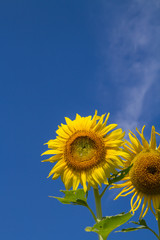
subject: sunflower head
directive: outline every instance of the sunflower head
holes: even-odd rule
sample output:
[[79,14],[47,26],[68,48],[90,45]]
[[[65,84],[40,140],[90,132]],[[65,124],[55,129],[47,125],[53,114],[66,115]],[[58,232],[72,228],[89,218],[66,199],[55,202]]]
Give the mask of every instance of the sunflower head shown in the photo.
[[105,119],[105,114],[99,117],[96,111],[94,116],[82,117],[77,114],[75,120],[70,120],[69,118],[65,118],[66,124],[61,124],[56,132],[57,136],[55,140],[51,140],[47,143],[50,150],[48,150],[41,155],[45,155],[50,154],[54,156],[42,161],[48,161],[53,163],[57,162],[49,174],[49,176],[53,175],[51,179],[55,179],[61,176],[61,178],[64,183],[67,190],[73,187],[73,191],[77,189],[81,182],[85,192],[87,189],[87,182],[89,187],[91,186],[96,188],[103,183],[107,183],[107,179],[110,175],[110,173],[115,173],[117,168],[123,167],[123,162],[120,157],[125,157],[126,153],[120,148],[123,142],[124,132],[123,134],[122,129],[112,130],[117,127],[117,124],[113,124],[107,125],[107,121],[109,117],[109,113]]
[[140,218],[145,216],[149,208],[150,208],[154,215],[157,215],[157,211],[160,207],[160,146],[157,148],[156,141],[156,134],[160,135],[159,133],[155,132],[155,128],[153,125],[151,132],[151,137],[149,143],[145,138],[143,133],[145,125],[140,133],[137,129],[142,141],[142,145],[136,136],[136,135],[131,132],[128,134],[131,142],[127,141],[123,148],[128,152],[128,156],[126,159],[126,166],[133,164],[132,168],[128,174],[124,179],[125,182],[121,184],[115,184],[112,188],[120,187],[124,187],[122,191],[118,194],[117,198],[120,196],[125,196],[131,193],[134,193],[131,199],[131,207],[132,211],[136,211],[139,208],[142,201],[143,200],[142,208]]
[[79,170],[86,170],[91,168],[101,162],[105,157],[105,147],[103,141],[95,134],[91,132],[82,130],[78,131],[70,137],[66,144],[65,158],[67,159],[68,163],[69,166],[78,171]]
[[145,149],[147,150],[144,150],[136,156],[134,160],[134,164],[130,171],[129,176],[133,184],[138,191],[144,194],[150,195],[152,196],[153,195],[160,194],[160,152],[156,150],[150,149],[151,150]]

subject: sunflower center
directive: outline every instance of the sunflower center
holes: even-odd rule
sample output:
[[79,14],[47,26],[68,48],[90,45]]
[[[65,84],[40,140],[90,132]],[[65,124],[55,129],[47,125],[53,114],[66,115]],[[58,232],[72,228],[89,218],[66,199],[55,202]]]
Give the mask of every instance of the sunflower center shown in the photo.
[[96,151],[96,146],[94,141],[87,136],[82,136],[77,138],[76,138],[74,142],[71,145],[71,150],[73,157],[77,159],[78,161],[83,162],[81,161],[86,161],[90,159],[95,155]]
[[129,175],[132,183],[136,189],[136,190],[141,192],[145,194],[160,194],[160,154],[158,151],[150,149],[151,150],[145,150],[140,153],[134,158],[133,162],[133,166],[130,171]]
[[147,169],[148,173],[153,174],[155,174],[157,172],[157,168],[154,166],[151,166],[147,167]]
[[101,162],[105,157],[105,150],[103,140],[94,133],[87,131],[82,130],[84,131],[78,131],[70,137],[68,141],[67,141],[65,153],[65,159],[68,165],[76,170],[81,170],[90,169],[92,168]]

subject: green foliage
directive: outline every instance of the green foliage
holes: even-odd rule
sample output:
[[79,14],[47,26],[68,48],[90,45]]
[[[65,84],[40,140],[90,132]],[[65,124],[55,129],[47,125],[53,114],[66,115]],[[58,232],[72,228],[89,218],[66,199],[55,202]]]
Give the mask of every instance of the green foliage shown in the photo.
[[124,213],[113,216],[108,216],[104,218],[93,226],[94,227],[86,227],[85,231],[90,232],[95,232],[100,235],[104,240],[107,239],[108,235],[116,228],[127,222],[132,216],[133,215],[129,212],[130,213]]
[[50,197],[55,198],[61,202],[61,203],[66,204],[71,204],[78,205],[87,206],[85,207],[89,206],[87,204],[87,195],[84,191],[83,189],[77,189],[76,191],[70,190],[59,190],[65,194],[65,196],[61,198],[59,197],[50,196]]
[[142,225],[143,226],[135,227],[137,228],[131,227],[132,228],[123,229],[119,231],[115,231],[118,232],[128,232],[135,231],[141,229],[148,229],[146,227]]
[[144,219],[140,219],[139,222],[132,221],[128,223],[133,223],[140,226],[136,227],[133,227],[125,229],[119,230],[121,231],[115,231],[118,232],[126,232],[135,231],[141,229],[148,229],[149,227],[147,225],[145,220]]
[[132,227],[125,229],[119,230],[121,231],[115,231],[118,232],[128,232],[135,231],[143,229],[145,229],[149,230],[159,239],[158,235],[149,227],[148,226],[146,223],[147,222],[143,219],[140,219],[139,222],[132,221],[128,223],[132,223],[140,226],[136,227]]
[[131,165],[127,168],[117,173],[112,175],[108,180],[109,185],[110,185],[116,182],[123,180],[123,179],[128,173],[133,165],[134,164]]

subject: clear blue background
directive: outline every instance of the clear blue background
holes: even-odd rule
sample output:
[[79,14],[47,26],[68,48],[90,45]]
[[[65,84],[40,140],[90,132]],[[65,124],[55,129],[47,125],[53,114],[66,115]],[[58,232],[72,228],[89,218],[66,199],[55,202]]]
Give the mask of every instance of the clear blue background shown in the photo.
[[[0,1],[0,80],[1,134],[0,203],[0,239],[7,240],[28,240],[71,239],[84,240],[97,239],[96,233],[85,233],[84,228],[94,223],[90,214],[85,208],[78,206],[62,205],[54,199],[48,198],[48,195],[60,196],[59,189],[64,189],[63,183],[59,180],[54,181],[46,178],[52,166],[48,163],[41,163],[41,153],[45,151],[47,147],[42,144],[56,137],[55,132],[59,123],[64,122],[65,115],[74,120],[76,113],[86,116],[94,113],[96,108],[100,114],[111,112],[109,123],[118,123],[126,132],[126,139],[129,128],[135,132],[135,126],[140,128],[146,123],[145,137],[149,140],[151,126],[155,124],[156,130],[160,132],[160,77],[160,2],[155,0],[137,0],[125,1],[83,0],[79,1],[73,0],[14,0]],[[107,191],[103,198],[103,215],[110,215],[130,211],[130,196],[113,201],[119,190]],[[147,229],[132,233],[112,233],[109,239],[149,239],[155,238]],[[157,225],[153,215],[149,212],[145,218],[157,232]],[[89,196],[89,202],[95,210],[92,191]],[[138,210],[132,220],[138,220],[139,212]]]

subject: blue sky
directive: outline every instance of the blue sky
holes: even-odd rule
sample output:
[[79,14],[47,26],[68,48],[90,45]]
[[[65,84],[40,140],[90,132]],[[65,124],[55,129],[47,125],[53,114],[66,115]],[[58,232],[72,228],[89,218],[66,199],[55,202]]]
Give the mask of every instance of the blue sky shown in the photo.
[[[60,196],[59,189],[64,189],[63,183],[59,180],[54,181],[46,178],[52,166],[48,163],[41,163],[42,159],[39,155],[47,149],[43,144],[56,136],[57,125],[64,121],[65,116],[74,119],[76,113],[85,116],[93,114],[96,108],[100,114],[111,112],[109,123],[115,122],[127,132],[129,128],[135,132],[135,127],[146,125],[145,138],[149,139],[151,126],[155,125],[157,131],[160,132],[159,116],[160,112],[160,82],[159,78],[160,72],[160,1],[156,0],[104,1],[83,0],[79,1],[67,0],[52,1],[18,0],[14,1],[6,0],[0,2],[0,79],[1,135],[1,168],[0,172],[1,186],[1,199],[0,238],[6,240],[11,239],[15,240],[82,239],[86,240],[97,239],[96,234],[84,232],[84,228],[94,223],[90,215],[85,208],[78,206],[66,206],[53,199],[48,198],[48,195]],[[123,198],[113,201],[119,190],[107,191],[103,199],[103,209],[104,215],[117,214],[130,209],[130,197]],[[143,237],[147,239],[155,238],[146,230],[125,234],[121,233],[112,233],[108,239],[133,239]],[[156,222],[149,212],[146,218],[152,227],[157,230]],[[89,198],[90,203],[94,210],[93,196],[91,191]],[[132,220],[138,220],[138,211]]]

